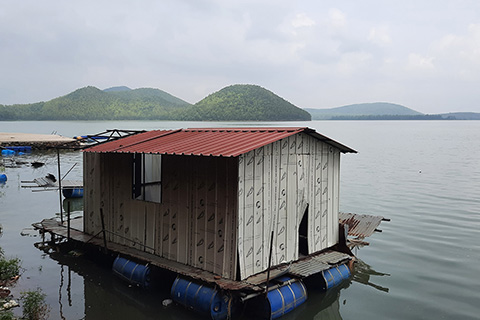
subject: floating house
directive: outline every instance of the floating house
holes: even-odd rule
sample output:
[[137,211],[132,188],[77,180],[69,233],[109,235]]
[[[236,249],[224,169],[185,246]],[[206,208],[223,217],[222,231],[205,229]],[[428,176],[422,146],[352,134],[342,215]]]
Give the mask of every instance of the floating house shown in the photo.
[[355,151],[308,128],[217,128],[211,129],[165,130],[146,132],[84,149],[85,232],[93,235],[102,230],[100,212],[102,208],[109,241],[135,247],[165,258],[208,271],[228,279],[245,279],[268,268],[270,240],[273,230],[272,266],[297,260],[303,255],[311,254],[331,247],[338,243],[340,154]]
[[[84,151],[84,201],[83,234],[87,234],[90,242],[102,244],[95,236],[103,234],[103,244],[127,258],[117,258],[114,264],[115,271],[141,285],[148,272],[145,267],[137,269],[128,259],[133,258],[174,272],[179,275],[172,287],[172,299],[216,319],[223,319],[232,313],[230,301],[246,300],[265,292],[269,302],[267,314],[269,318],[277,318],[306,300],[307,294],[302,279],[320,274],[324,281],[323,288],[328,288],[350,275],[348,264],[352,257],[346,245],[346,235],[339,212],[340,154],[357,152],[307,127],[263,128],[203,128],[147,131],[88,147]],[[355,216],[348,216],[348,225],[361,236],[362,230]],[[372,232],[381,221],[380,217],[368,225]],[[200,291],[205,297],[196,299]]]

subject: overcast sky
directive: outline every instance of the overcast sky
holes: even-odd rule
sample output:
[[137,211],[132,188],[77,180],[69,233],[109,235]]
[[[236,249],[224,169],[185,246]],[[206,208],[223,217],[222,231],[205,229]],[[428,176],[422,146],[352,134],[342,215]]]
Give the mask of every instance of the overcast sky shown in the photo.
[[327,1],[311,0],[289,1],[277,0],[172,0],[102,1],[0,0],[0,104],[28,103],[49,100],[90,84],[101,89],[123,85],[133,88],[146,87],[158,88],[191,103],[197,102],[209,94],[231,84],[258,84],[302,108],[330,108],[356,103],[383,101],[400,104],[424,113],[437,113],[455,111],[480,111],[480,0],[405,0],[401,1],[375,0]]

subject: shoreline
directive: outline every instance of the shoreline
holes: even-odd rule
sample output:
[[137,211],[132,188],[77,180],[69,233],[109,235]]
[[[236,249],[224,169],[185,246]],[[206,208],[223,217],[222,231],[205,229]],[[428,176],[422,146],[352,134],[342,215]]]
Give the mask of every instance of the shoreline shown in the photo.
[[64,146],[69,146],[74,145],[80,143],[75,139],[66,137],[58,135],[50,134],[51,135],[43,134],[15,133],[0,132],[0,147],[1,149],[13,146],[23,146],[27,145],[33,147],[31,148],[37,150],[42,149],[46,149]]

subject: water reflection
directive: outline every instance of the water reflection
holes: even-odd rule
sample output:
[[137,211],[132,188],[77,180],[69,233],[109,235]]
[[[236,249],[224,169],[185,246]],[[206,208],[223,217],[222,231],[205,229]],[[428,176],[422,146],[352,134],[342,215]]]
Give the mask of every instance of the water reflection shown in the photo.
[[59,301],[59,308],[60,318],[62,319],[66,319],[63,313],[62,292],[62,290],[64,286],[64,270],[66,266],[67,272],[67,283],[66,287],[67,297],[67,302],[69,307],[72,307],[72,303],[71,284],[71,269],[69,266],[61,265],[60,279],[59,298],[58,303]]
[[[176,315],[171,312],[166,311],[161,302],[169,296],[169,287],[167,283],[165,288],[157,288],[153,290],[147,290],[128,285],[112,273],[108,263],[103,263],[96,258],[82,255],[81,251],[75,250],[64,253],[48,250],[50,258],[58,262],[60,266],[60,279],[58,291],[58,315],[51,315],[55,318],[67,319],[71,318],[72,313],[81,315],[85,319],[149,319],[157,317],[162,312],[162,318],[173,319],[180,313],[179,319],[193,319],[195,315],[189,315],[187,310],[175,310]],[[35,245],[40,248],[43,246]]]
[[[0,189],[2,189],[4,188],[6,184],[7,178],[6,173],[5,176],[3,179],[0,179]],[[4,168],[3,163],[4,162],[0,163],[0,175],[3,174],[4,174],[5,170],[5,166]],[[4,191],[0,191],[0,198],[4,196],[5,194],[5,192]]]
[[343,287],[336,288],[326,293],[322,302],[325,307],[321,308],[319,312],[312,319],[320,319],[324,320],[328,319],[335,320],[341,320],[342,318],[340,312],[340,290],[348,287],[349,284]]
[[353,275],[353,281],[369,286],[381,291],[389,293],[389,288],[384,287],[376,284],[371,281],[371,277],[376,276],[381,277],[386,276],[390,276],[390,274],[378,272],[373,269],[370,265],[359,259],[358,259],[355,265],[355,271]]
[[64,197],[62,204],[64,212],[65,213],[67,213],[69,208],[68,207],[70,204],[70,213],[81,212],[79,213],[83,214],[83,198],[71,198],[65,199]]
[[340,285],[331,289],[326,292],[322,292],[307,286],[308,292],[308,298],[306,302],[292,312],[282,317],[281,319],[291,320],[296,319],[301,320],[305,319],[330,320],[337,320],[342,319],[340,311],[340,303],[341,291],[347,288],[351,285],[351,281],[349,280],[344,282]]
[[[162,307],[162,301],[170,297],[169,286],[167,279],[162,279],[159,286],[152,290],[141,289],[127,284],[113,275],[109,264],[100,263],[97,258],[83,255],[78,250],[62,253],[52,250],[48,250],[50,258],[58,262],[59,266],[60,279],[58,291],[58,319],[70,319],[73,312],[86,319],[114,318],[121,319],[125,318],[146,319],[156,318],[160,313],[163,319],[197,319],[198,315],[179,306]],[[359,259],[353,278],[326,292],[322,292],[315,288],[308,286],[308,300],[294,311],[286,315],[282,319],[296,319],[341,320],[341,306],[347,302],[341,299],[341,291],[351,286],[353,282],[368,285],[383,292],[388,292],[389,289],[373,283],[371,278],[390,275],[376,271]],[[251,319],[248,315],[240,315],[240,319]]]

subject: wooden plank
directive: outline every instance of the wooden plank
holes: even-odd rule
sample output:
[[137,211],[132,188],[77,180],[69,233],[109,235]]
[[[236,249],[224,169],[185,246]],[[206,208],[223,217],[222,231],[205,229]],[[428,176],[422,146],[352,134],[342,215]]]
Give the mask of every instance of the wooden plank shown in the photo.
[[238,244],[238,227],[237,223],[238,215],[238,193],[239,195],[238,186],[238,177],[239,173],[238,164],[238,159],[232,158],[226,159],[227,183],[228,188],[226,202],[225,232],[223,233],[224,247],[219,248],[219,252],[223,252],[225,264],[224,270],[224,277],[231,279],[237,279],[237,270],[238,252],[237,248]]
[[193,189],[193,216],[191,222],[193,226],[193,241],[190,245],[192,249],[192,261],[191,265],[206,270],[205,259],[206,259],[205,254],[206,249],[205,240],[205,232],[207,219],[206,214],[206,191],[205,178],[203,174],[204,170],[206,170],[205,163],[198,158],[195,166],[193,170],[193,179],[194,181],[192,185]]
[[245,265],[246,263],[245,259],[244,240],[245,229],[244,225],[245,215],[245,172],[246,160],[247,158],[245,154],[243,154],[238,157],[238,195],[237,214],[238,236],[238,247],[239,265],[241,277],[242,279],[245,278],[247,273]]
[[146,206],[145,229],[146,231],[144,241],[143,241],[145,246],[144,251],[153,254],[155,253],[156,226],[156,216],[155,212],[159,209],[156,209],[160,207],[159,204],[154,203],[150,203]]
[[326,248],[334,245],[336,242],[334,238],[335,233],[334,229],[338,228],[338,216],[334,221],[334,211],[335,183],[334,179],[335,175],[335,160],[334,156],[333,147],[329,146],[328,149],[328,193],[327,191],[328,197],[328,211],[326,217],[327,228],[326,229],[327,234],[326,241],[323,248]]
[[299,214],[298,201],[299,191],[301,194],[303,190],[299,190],[298,179],[298,175],[297,146],[300,142],[297,143],[297,139],[302,139],[297,134],[288,138],[289,148],[288,152],[287,167],[286,212],[286,221],[285,228],[286,232],[285,237],[286,240],[284,249],[285,261],[289,261],[296,260],[298,256],[298,218]]
[[317,152],[317,146],[316,141],[312,141],[309,146],[310,158],[311,160],[308,168],[307,175],[309,176],[308,193],[308,205],[309,203],[307,222],[307,238],[308,252],[310,253],[314,252],[315,242],[315,223],[317,212],[319,206],[317,198],[316,189],[317,191],[316,185],[321,166],[321,160]]
[[88,215],[91,217],[89,230],[90,230],[92,234],[96,234],[102,230],[101,226],[100,215],[100,208],[103,200],[101,192],[97,190],[101,190],[102,184],[101,177],[101,173],[103,169],[103,158],[106,156],[103,154],[94,154],[92,158],[93,162],[88,172],[91,183],[91,187],[88,191],[88,193],[84,192],[84,196],[86,196],[92,199],[92,205],[89,209]]
[[214,273],[224,275],[230,276],[231,271],[228,260],[226,259],[227,255],[225,249],[228,249],[228,243],[225,242],[225,237],[230,234],[226,233],[228,223],[227,220],[227,216],[229,199],[229,189],[227,171],[228,162],[223,159],[219,159],[216,166],[216,171],[214,195],[216,204],[215,211],[213,242],[213,253]]
[[192,180],[191,172],[193,164],[193,159],[186,157],[181,157],[175,156],[172,160],[181,164],[178,168],[179,171],[177,172],[178,182],[176,186],[176,199],[178,199],[175,206],[171,208],[173,209],[171,225],[176,224],[176,236],[171,239],[172,245],[171,250],[176,253],[177,261],[187,264],[190,259],[190,248],[189,246],[192,241],[190,237],[194,236],[190,233],[192,202],[192,195],[193,191],[191,186]]
[[284,262],[287,259],[285,249],[287,242],[287,209],[288,178],[288,167],[289,145],[288,138],[280,140],[279,176],[278,212],[278,219],[277,221],[274,239],[275,239],[274,256],[272,257],[273,265],[277,265]]
[[333,159],[334,163],[333,170],[334,170],[333,177],[333,190],[334,188],[333,195],[333,209],[331,222],[332,226],[332,246],[339,242],[339,229],[338,225],[339,217],[339,206],[340,184],[340,151],[334,148]]
[[156,220],[155,226],[157,231],[155,237],[155,254],[161,256],[166,257],[173,260],[177,260],[176,252],[172,248],[172,243],[177,243],[173,239],[175,238],[175,234],[170,237],[170,232],[175,233],[178,227],[172,220],[173,213],[172,209],[177,201],[175,190],[176,184],[177,186],[176,167],[170,167],[171,157],[163,155],[162,162],[162,202],[155,212]]
[[261,264],[264,269],[268,268],[269,251],[270,245],[271,231],[273,227],[273,217],[274,213],[272,193],[274,175],[273,162],[273,146],[274,145],[270,144],[264,147],[264,158],[263,162],[264,178],[263,195],[262,218],[263,236],[262,243],[263,247]]
[[[125,157],[117,156],[110,154],[106,154],[104,161],[104,172],[103,177],[105,188],[109,189],[105,196],[106,198],[111,199],[109,206],[104,208],[104,213],[106,221],[107,230],[123,236],[122,231],[124,231],[125,221],[125,214],[128,210],[125,205],[125,201],[130,201],[131,195],[129,192],[126,196],[124,190],[131,182],[130,160],[125,163]],[[109,241],[117,242],[128,245],[125,239],[110,233],[109,236]],[[123,175],[119,175],[118,172],[123,172]],[[132,158],[128,157],[128,161]]]
[[255,156],[253,166],[254,166],[253,199],[253,210],[252,221],[247,221],[247,223],[251,223],[252,232],[254,236],[252,257],[254,262],[253,273],[257,273],[264,270],[265,237],[264,218],[264,196],[265,192],[264,187],[265,172],[264,167],[264,162],[265,158],[264,153],[264,146],[254,151]]
[[245,266],[244,266],[246,274],[253,274],[255,269],[254,240],[254,183],[255,151],[251,151],[246,154],[244,172],[244,204],[243,211],[244,211],[242,224],[244,229],[243,236],[243,253],[245,262]]
[[281,145],[281,141],[277,141],[272,144],[272,167],[271,192],[272,210],[271,217],[272,221],[271,224],[271,228],[269,234],[274,233],[273,242],[274,243],[270,243],[270,235],[266,240],[268,250],[269,252],[272,245],[272,264],[276,263],[277,234],[277,228],[279,217],[279,206],[280,184],[280,173]]
[[331,190],[329,182],[329,173],[331,164],[329,154],[330,154],[329,149],[331,147],[321,142],[322,146],[322,196],[321,205],[322,203],[321,212],[321,223],[319,232],[321,236],[320,246],[315,249],[322,250],[328,247],[328,218],[331,204],[330,201]]
[[313,149],[315,162],[314,170],[314,178],[312,182],[312,189],[310,193],[312,196],[312,209],[310,210],[312,214],[309,218],[308,230],[309,246],[309,254],[318,251],[321,246],[321,235],[320,230],[321,226],[322,206],[322,191],[323,193],[322,184],[322,180],[323,164],[322,159],[323,153],[322,144],[316,141],[313,145]]
[[206,165],[204,178],[206,182],[205,189],[205,199],[206,207],[205,222],[205,254],[206,270],[216,273],[221,273],[221,268],[219,271],[216,267],[215,262],[216,255],[214,250],[216,241],[216,223],[218,219],[216,192],[217,186],[217,170],[219,163],[219,158],[215,158],[205,158]]

